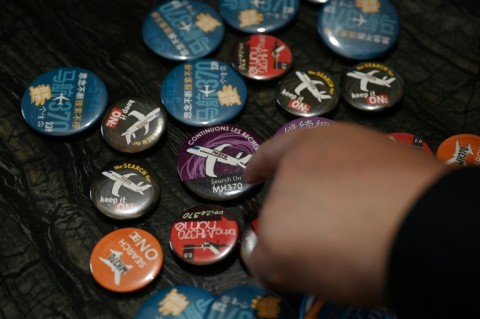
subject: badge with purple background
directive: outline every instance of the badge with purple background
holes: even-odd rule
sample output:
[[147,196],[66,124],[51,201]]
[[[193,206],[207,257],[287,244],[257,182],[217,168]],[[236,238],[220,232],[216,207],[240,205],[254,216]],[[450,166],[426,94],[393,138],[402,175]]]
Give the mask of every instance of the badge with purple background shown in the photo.
[[252,156],[260,146],[261,142],[257,136],[241,127],[234,125],[216,125],[199,131],[190,136],[181,148],[178,160],[178,171],[180,178],[191,191],[202,198],[215,201],[225,201],[237,199],[250,192],[253,186],[246,183],[244,179],[244,169]]

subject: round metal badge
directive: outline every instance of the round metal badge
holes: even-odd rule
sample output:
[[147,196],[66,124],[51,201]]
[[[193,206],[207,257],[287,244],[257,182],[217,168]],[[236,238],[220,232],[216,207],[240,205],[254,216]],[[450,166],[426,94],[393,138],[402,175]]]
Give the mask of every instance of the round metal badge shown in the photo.
[[164,81],[161,90],[161,98],[162,102],[169,114],[182,123],[193,126],[208,126],[225,123],[239,114],[245,105],[247,98],[247,88],[245,83],[241,76],[230,66],[223,62],[209,59],[201,59],[182,64],[173,69],[167,76]]
[[297,14],[299,9],[299,0],[255,0],[251,1],[247,0],[219,0],[219,10],[221,15],[229,25],[238,30],[247,33],[269,33],[280,29],[290,23]]
[[262,34],[253,34],[235,44],[232,53],[232,64],[234,68],[247,78],[258,80],[269,80],[277,78],[284,75],[291,67],[293,62],[293,56],[291,51],[287,44],[274,36]]
[[469,167],[480,167],[480,136],[469,134],[459,134],[450,137],[443,141],[438,148],[436,156],[440,161],[444,162],[447,166],[452,168]]
[[158,104],[148,99],[132,97],[124,99],[112,105],[105,113],[102,120],[101,132],[104,139],[111,147],[119,151],[127,153],[137,153],[149,149],[158,142],[166,127],[166,114]]
[[245,195],[252,190],[254,186],[246,183],[244,179],[244,170],[249,160],[259,147],[261,142],[256,136],[243,128],[235,125],[217,125],[199,131],[188,138],[181,148],[178,160],[178,171],[181,181],[195,194],[205,199],[216,201],[224,201],[237,199]]
[[93,203],[98,210],[107,216],[111,218],[120,220],[137,218],[143,215],[152,209],[158,201],[160,196],[159,184],[158,179],[154,171],[145,164],[136,162],[126,161],[117,161],[102,169],[92,181],[90,189],[90,196]]
[[172,225],[170,235],[170,246],[175,255],[185,262],[197,266],[209,265],[223,260],[235,250],[239,237],[239,225],[233,213],[226,208],[215,205],[201,205],[192,208],[181,214]]
[[379,111],[390,108],[400,101],[404,94],[404,82],[399,74],[389,67],[383,64],[375,62],[363,62],[355,66],[346,73],[343,80],[342,93],[345,100],[351,105],[361,110],[368,111]]
[[329,126],[335,123],[334,121],[326,118],[320,117],[312,117],[308,118],[299,118],[286,123],[280,128],[279,128],[275,134],[276,135],[282,134],[301,129],[307,129],[321,127]]
[[214,51],[220,44],[223,39],[225,30],[222,19],[215,9],[203,2],[191,1],[182,1],[170,0],[159,5],[149,12],[144,20],[143,27],[143,37],[144,41],[149,48],[157,54],[167,59],[179,61],[182,60],[190,60],[203,57]]
[[294,115],[303,117],[318,116],[327,113],[336,107],[339,101],[341,93],[337,84],[333,77],[322,71],[310,68],[308,69],[300,69],[296,70],[284,78],[278,85],[276,92],[277,103],[286,111]]
[[423,150],[425,153],[429,154],[433,154],[433,152],[430,146],[421,138],[409,133],[397,132],[393,132],[395,133],[389,133],[388,136],[390,139],[403,145]]
[[84,131],[91,127],[96,121],[100,119],[106,107],[108,98],[107,90],[103,81],[94,73],[85,69],[74,67],[64,67],[49,71],[41,75],[33,81],[23,95],[21,103],[21,109],[23,117],[29,126],[36,131],[51,136],[61,137],[73,135]]
[[257,235],[258,219],[256,219],[246,225],[242,233],[241,246],[240,252],[242,260],[246,261],[250,256],[257,243],[258,238]]
[[368,60],[373,59],[384,54],[392,48],[396,43],[400,34],[399,18],[395,8],[388,0],[375,0],[369,1],[347,0],[330,0],[321,8],[318,19],[317,26],[317,30],[324,43],[334,52],[346,58],[360,60]]

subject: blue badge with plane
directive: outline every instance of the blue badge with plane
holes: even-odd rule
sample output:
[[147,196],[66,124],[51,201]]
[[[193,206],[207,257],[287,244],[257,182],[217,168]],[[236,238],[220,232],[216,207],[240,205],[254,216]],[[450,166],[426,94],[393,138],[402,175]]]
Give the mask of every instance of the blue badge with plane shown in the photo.
[[213,294],[203,289],[192,286],[174,286],[174,287],[161,290],[150,297],[140,308],[136,314],[135,319],[149,319],[153,318],[160,319],[180,319],[203,318],[214,299]]
[[398,40],[400,29],[399,17],[395,8],[388,0],[331,0],[321,8],[317,23],[317,29],[320,36],[327,46],[336,53],[346,58],[358,60],[366,60],[375,58],[384,54],[392,48]]
[[83,132],[99,120],[107,105],[108,96],[107,89],[103,81],[94,73],[85,69],[74,67],[64,67],[49,71],[41,75],[32,82],[26,90],[21,100],[21,109],[23,117],[29,126],[38,132],[51,136],[61,137]]
[[163,3],[157,6],[148,13],[143,22],[143,37],[144,41],[149,48],[157,54],[169,60],[181,61],[190,60],[206,56],[215,50],[223,40],[225,29],[223,21],[217,11],[210,6],[204,3],[195,1],[175,0],[171,0]]
[[164,80],[161,90],[161,98],[162,102],[169,114],[179,121],[189,125],[199,127],[225,123],[233,118],[241,112],[245,105],[247,97],[247,88],[245,83],[241,76],[229,65],[220,61],[209,59],[201,59],[184,63],[171,70]]
[[292,21],[298,12],[299,6],[299,0],[219,0],[219,10],[221,15],[229,25],[238,30],[247,33],[269,33],[277,30],[285,26]]

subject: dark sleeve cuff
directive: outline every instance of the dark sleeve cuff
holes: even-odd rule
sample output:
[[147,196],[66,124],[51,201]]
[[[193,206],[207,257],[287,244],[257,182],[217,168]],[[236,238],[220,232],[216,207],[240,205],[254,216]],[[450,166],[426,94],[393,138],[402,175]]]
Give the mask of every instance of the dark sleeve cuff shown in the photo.
[[390,259],[388,279],[388,292],[389,303],[400,318],[463,318],[471,318],[480,317],[480,308],[476,306],[480,299],[480,196],[480,168],[467,168],[449,172],[438,181],[419,199],[401,226],[392,248]]

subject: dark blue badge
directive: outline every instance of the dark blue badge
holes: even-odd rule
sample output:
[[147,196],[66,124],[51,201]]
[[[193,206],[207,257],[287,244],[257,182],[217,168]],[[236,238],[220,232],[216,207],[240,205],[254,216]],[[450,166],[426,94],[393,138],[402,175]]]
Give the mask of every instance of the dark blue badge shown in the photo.
[[173,69],[166,77],[161,88],[161,99],[167,111],[176,119],[188,125],[195,126],[208,126],[225,123],[240,113],[244,106],[247,98],[247,88],[243,79],[232,67],[225,63],[220,61],[209,59],[202,59],[182,64]]
[[317,30],[325,44],[336,53],[347,58],[359,60],[368,60],[379,56],[385,53],[393,47],[398,40],[400,28],[399,25],[399,19],[396,10],[388,0],[331,0],[321,8],[317,24]]
[[331,303],[327,302],[323,298],[318,298],[312,295],[308,295],[303,298],[300,309],[300,318],[330,319],[368,319],[372,318],[381,319],[395,319],[395,316],[383,309],[379,309],[361,308],[348,306],[338,307]]
[[100,119],[107,105],[108,96],[105,84],[97,75],[85,69],[74,67],[64,67],[49,71],[41,75],[32,82],[23,95],[21,106],[22,114],[27,124],[37,131],[47,135],[60,137],[72,135],[83,131],[92,126],[93,123]]
[[258,287],[250,286],[241,286],[226,291],[217,296],[211,305],[210,310],[204,318],[209,319],[245,318],[265,318],[292,319],[297,318],[287,302],[277,295]]
[[299,0],[219,0],[219,7],[220,13],[227,23],[237,30],[248,33],[270,33],[283,27],[293,20],[297,13],[299,8]]
[[161,4],[150,11],[144,20],[143,27],[143,37],[147,46],[157,54],[165,58],[172,60],[190,60],[203,57],[209,54],[217,48],[223,39],[225,30],[223,21],[217,11],[205,3],[194,1],[186,1],[172,0]]
[[141,307],[138,311],[135,317],[137,319],[150,319],[154,318],[159,319],[180,319],[203,318],[215,297],[209,292],[200,288],[189,286],[176,286],[171,288],[165,289],[151,296]]

